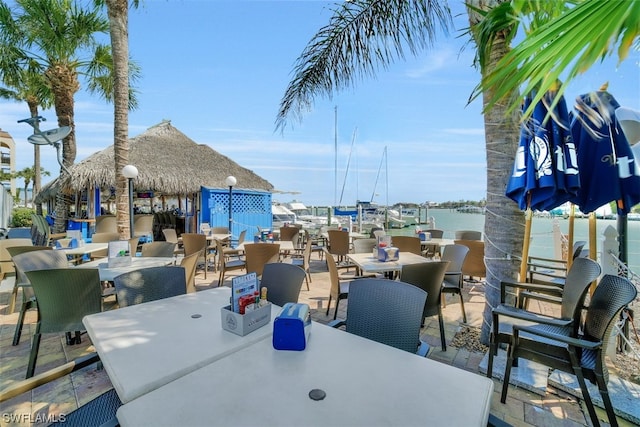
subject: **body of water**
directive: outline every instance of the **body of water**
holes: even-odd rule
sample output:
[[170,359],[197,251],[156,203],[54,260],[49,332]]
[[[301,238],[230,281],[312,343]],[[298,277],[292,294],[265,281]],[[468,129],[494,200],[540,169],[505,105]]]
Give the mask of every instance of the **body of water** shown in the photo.
[[[435,218],[435,228],[444,230],[444,238],[453,239],[457,230],[475,230],[484,232],[484,215],[478,214],[461,213],[454,210],[444,209],[429,209],[427,216]],[[533,217],[532,223],[530,255],[547,257],[554,252],[553,224],[556,220],[562,233],[567,235],[569,226],[569,220],[561,218],[539,217]],[[629,267],[636,273],[640,274],[640,221],[628,221],[628,255]],[[574,218],[574,241],[589,241],[588,218]],[[610,225],[616,229],[616,220],[597,219],[597,232],[598,255],[603,238],[603,231]],[[390,230],[391,235],[415,235],[415,226]],[[422,224],[422,228],[426,229],[426,224]]]

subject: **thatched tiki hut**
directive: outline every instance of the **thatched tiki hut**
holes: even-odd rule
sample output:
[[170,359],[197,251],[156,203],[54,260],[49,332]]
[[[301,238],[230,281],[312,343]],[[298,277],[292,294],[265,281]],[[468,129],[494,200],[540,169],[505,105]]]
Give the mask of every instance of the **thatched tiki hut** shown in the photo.
[[[174,127],[166,120],[130,140],[129,163],[137,167],[139,173],[134,182],[134,191],[138,193],[145,192],[153,192],[155,196],[185,198],[191,202],[192,208],[189,213],[193,223],[186,226],[194,231],[199,203],[198,197],[203,186],[220,189],[226,191],[225,178],[230,175],[237,177],[237,189],[269,193],[273,192],[273,185],[250,170],[243,167],[206,145],[198,144]],[[104,194],[109,194],[115,186],[116,180],[114,168],[114,147],[110,146],[105,149],[92,155],[69,168],[69,175],[64,177],[59,185],[66,194],[79,194],[87,190],[90,195],[94,189],[98,189]],[[49,194],[54,193],[49,186],[44,188]],[[46,200],[43,196],[37,198],[40,203]],[[99,212],[99,208],[88,212]]]

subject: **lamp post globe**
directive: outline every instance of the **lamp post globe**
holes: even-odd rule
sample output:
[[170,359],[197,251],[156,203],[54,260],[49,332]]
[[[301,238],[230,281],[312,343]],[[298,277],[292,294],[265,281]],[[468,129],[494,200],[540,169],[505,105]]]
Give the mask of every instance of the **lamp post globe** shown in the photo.
[[128,179],[129,201],[130,228],[130,237],[133,238],[134,236],[134,229],[133,194],[133,181],[138,175],[138,170],[136,166],[130,164],[123,167],[122,172],[123,176]]

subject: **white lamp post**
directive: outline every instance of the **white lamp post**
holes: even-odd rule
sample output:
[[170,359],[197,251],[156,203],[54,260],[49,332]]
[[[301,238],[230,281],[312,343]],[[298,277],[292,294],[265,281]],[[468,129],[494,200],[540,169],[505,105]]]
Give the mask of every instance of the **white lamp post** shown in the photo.
[[228,218],[229,224],[229,233],[232,234],[232,224],[233,220],[232,215],[232,190],[233,186],[237,184],[237,179],[233,176],[229,176],[225,179],[225,183],[229,188]]
[[134,222],[133,199],[133,181],[138,175],[138,169],[133,165],[125,165],[122,170],[122,175],[128,179],[129,199],[130,228],[130,237],[133,238],[134,236]]

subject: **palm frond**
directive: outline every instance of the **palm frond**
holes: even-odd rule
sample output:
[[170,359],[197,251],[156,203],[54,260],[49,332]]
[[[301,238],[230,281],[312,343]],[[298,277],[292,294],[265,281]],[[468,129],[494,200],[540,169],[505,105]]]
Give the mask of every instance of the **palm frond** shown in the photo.
[[385,68],[396,60],[404,58],[406,49],[413,55],[433,44],[439,29],[447,34],[452,25],[450,11],[445,2],[433,0],[353,0],[336,4],[330,23],[320,29],[308,44],[294,66],[293,79],[289,84],[281,101],[276,121],[276,129],[284,129],[290,114],[300,121],[303,113],[309,111],[316,95],[331,97],[336,92],[349,86],[359,79],[374,76],[380,67]]

